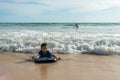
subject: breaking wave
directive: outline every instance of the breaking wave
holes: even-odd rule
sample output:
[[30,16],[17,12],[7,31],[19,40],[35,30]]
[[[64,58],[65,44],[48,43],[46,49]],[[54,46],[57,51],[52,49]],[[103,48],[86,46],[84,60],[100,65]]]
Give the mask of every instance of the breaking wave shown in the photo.
[[77,54],[86,53],[103,54],[107,55],[112,54],[120,54],[120,34],[113,34],[95,33],[88,33],[70,32],[48,32],[40,31],[26,30],[22,30],[20,31],[8,32],[4,33],[0,33],[0,51],[4,51],[21,52],[36,52],[40,49],[40,45],[44,42],[48,43],[49,50],[53,52],[66,54],[69,53]]

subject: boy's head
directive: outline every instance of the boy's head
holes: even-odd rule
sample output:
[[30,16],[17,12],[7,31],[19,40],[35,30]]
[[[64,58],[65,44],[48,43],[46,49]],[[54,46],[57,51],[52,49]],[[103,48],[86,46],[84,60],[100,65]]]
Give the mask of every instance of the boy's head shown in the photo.
[[47,43],[42,43],[41,45],[41,49],[43,53],[46,53],[47,51],[47,47],[48,49]]

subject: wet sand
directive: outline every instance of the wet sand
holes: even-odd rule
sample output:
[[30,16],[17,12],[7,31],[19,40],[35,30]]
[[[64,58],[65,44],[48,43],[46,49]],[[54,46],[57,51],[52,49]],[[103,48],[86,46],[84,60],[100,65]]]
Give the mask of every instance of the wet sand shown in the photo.
[[66,55],[58,54],[56,55],[62,57],[62,60],[59,61],[54,63],[38,64],[33,63],[30,59],[29,61],[29,56],[31,56],[31,54],[13,53],[9,53],[5,52],[7,53],[0,53],[0,80],[120,80],[120,75],[119,77],[120,71],[120,56],[115,55],[107,56],[88,55],[80,55],[72,54]]

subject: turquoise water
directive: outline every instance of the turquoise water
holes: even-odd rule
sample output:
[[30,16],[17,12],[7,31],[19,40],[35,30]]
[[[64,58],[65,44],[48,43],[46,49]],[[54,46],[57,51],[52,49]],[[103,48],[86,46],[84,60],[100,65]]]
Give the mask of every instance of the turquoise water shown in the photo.
[[0,51],[26,52],[34,52],[38,50],[42,42],[47,42],[49,46],[49,50],[54,52],[61,53],[79,53],[77,54],[86,53],[105,54],[111,54],[115,53],[116,54],[120,54],[120,23],[77,23],[78,24],[79,28],[77,29],[75,29],[75,23],[0,23]]
[[[5,30],[12,31],[24,30],[28,30],[43,31],[49,31],[47,32],[54,31],[59,31],[57,32],[63,31],[74,32],[75,23],[0,23],[0,31],[7,31]],[[120,23],[76,23],[79,25],[79,29],[76,31],[80,32],[85,33],[89,32],[88,33],[90,32],[92,33],[96,32],[95,33],[99,32],[110,33],[119,33],[120,31],[119,32],[120,26],[119,28],[120,24]]]

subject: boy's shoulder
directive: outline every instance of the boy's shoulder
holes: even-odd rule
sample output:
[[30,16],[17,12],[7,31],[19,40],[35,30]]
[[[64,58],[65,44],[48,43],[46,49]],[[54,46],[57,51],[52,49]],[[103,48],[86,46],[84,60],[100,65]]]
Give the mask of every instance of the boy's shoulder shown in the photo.
[[51,54],[52,53],[48,50],[47,49],[47,53]]

